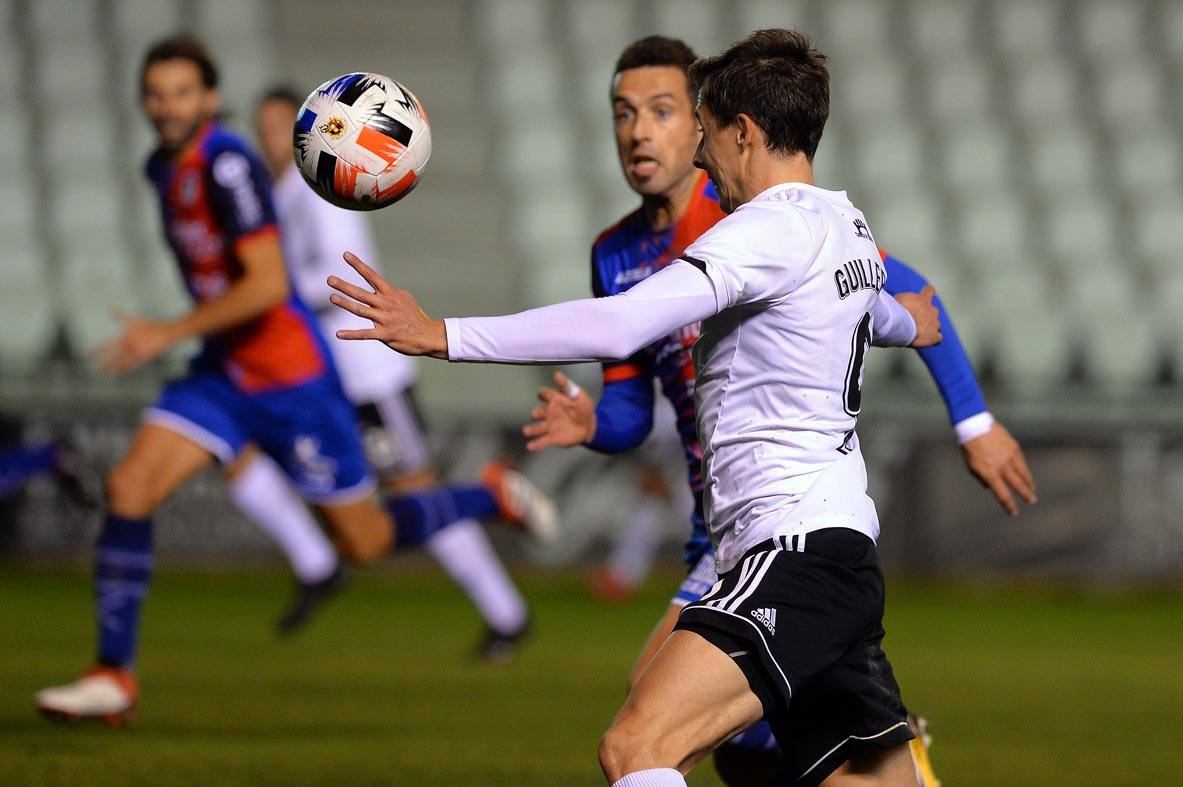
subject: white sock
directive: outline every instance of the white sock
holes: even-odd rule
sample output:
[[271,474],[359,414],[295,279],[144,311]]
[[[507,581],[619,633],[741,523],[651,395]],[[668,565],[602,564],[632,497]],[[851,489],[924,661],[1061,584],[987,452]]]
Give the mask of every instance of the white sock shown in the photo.
[[275,541],[287,557],[297,578],[305,584],[325,580],[338,567],[338,554],[306,506],[293,489],[288,478],[270,457],[259,455],[230,481],[231,498],[237,507]]
[[482,527],[474,519],[459,520],[439,530],[428,539],[424,546],[436,559],[456,584],[462,588],[486,623],[498,633],[507,634],[518,631],[526,622],[527,610],[525,602],[492,547]]
[[687,783],[679,770],[668,768],[655,768],[630,773],[613,783],[612,787],[686,787]]
[[624,585],[634,588],[642,584],[650,571],[656,552],[660,545],[664,515],[669,506],[663,498],[658,495],[643,493],[635,503],[631,515],[616,540],[608,560],[608,568],[612,575]]

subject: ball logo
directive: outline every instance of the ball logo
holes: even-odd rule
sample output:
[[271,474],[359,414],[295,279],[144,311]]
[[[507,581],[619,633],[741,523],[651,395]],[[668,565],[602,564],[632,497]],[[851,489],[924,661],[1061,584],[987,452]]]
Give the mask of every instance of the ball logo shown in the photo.
[[334,139],[340,138],[343,134],[345,130],[345,121],[339,117],[331,117],[328,121],[319,127],[319,131]]

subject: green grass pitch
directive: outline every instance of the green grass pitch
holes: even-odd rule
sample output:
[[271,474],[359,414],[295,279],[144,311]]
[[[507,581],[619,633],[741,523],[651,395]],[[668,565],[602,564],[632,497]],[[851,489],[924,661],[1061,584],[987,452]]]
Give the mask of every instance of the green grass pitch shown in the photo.
[[[92,642],[88,575],[83,571],[0,565],[0,784],[211,784],[600,785],[595,755],[598,738],[619,704],[629,663],[677,581],[677,573],[665,571],[632,603],[604,607],[588,598],[575,574],[522,572],[521,582],[534,607],[537,635],[510,667],[475,666],[470,659],[479,624],[461,597],[440,575],[411,562],[363,574],[310,629],[290,641],[275,641],[270,626],[288,594],[287,580],[278,571],[176,572],[166,560],[148,603],[140,668],[144,694],[139,724],[127,730],[52,726],[35,715],[31,700],[35,688],[73,677],[86,666]],[[1183,761],[1183,595],[1093,596],[1044,590],[1005,590],[890,582],[887,648],[910,706],[932,720],[936,768],[947,785],[1179,784]],[[708,765],[692,775],[691,785],[717,784]]]

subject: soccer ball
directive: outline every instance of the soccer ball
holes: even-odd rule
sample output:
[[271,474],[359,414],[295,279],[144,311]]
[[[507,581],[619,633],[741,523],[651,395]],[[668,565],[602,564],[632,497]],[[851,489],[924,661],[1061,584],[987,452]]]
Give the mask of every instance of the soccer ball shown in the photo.
[[337,206],[353,210],[373,210],[394,203],[409,193],[417,183],[431,153],[431,136],[429,122],[420,102],[406,87],[390,78],[372,73],[358,72],[344,75],[323,84],[312,92],[299,110],[294,129],[294,150],[296,163],[304,179],[326,200]]

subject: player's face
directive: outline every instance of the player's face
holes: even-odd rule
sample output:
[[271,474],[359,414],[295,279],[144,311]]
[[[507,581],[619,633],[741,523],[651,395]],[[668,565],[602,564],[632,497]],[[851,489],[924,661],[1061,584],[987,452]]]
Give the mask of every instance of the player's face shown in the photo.
[[720,207],[724,212],[730,214],[738,205],[738,175],[740,168],[739,149],[736,143],[734,125],[721,128],[708,108],[700,103],[695,110],[702,129],[701,139],[694,156],[694,165],[706,171],[713,182],[719,195]]
[[264,158],[272,175],[277,176],[284,172],[288,166],[293,165],[293,128],[296,117],[296,109],[286,100],[273,99],[265,101],[257,107],[255,119],[257,134]]
[[176,58],[153,63],[144,74],[142,90],[142,108],[156,129],[161,147],[171,151],[179,151],[192,139],[203,124],[216,114],[219,103],[218,90],[205,87],[198,65],[186,59]]
[[668,194],[690,177],[695,176],[692,160],[699,137],[698,124],[694,116],[686,75],[681,69],[671,66],[649,66],[622,71],[617,77],[612,94],[612,103],[618,155],[626,179],[633,190],[642,196],[658,196]]

